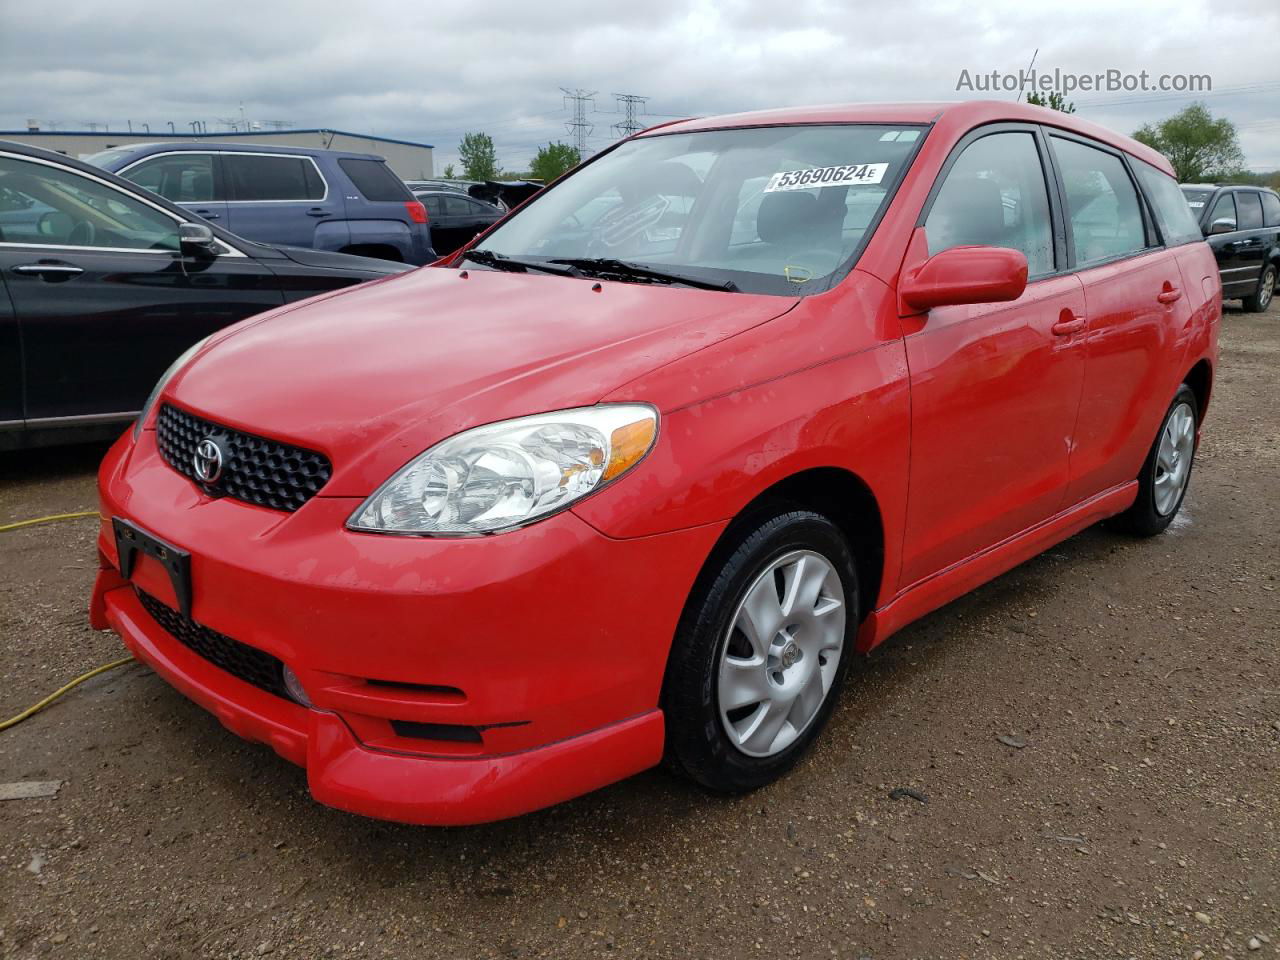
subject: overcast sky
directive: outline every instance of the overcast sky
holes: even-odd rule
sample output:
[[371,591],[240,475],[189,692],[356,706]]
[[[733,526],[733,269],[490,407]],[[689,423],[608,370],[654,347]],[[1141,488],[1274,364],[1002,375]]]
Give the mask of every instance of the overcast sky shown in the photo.
[[[24,129],[29,117],[46,129],[87,129],[88,121],[124,130],[128,120],[159,130],[204,119],[210,131],[225,129],[216,119],[244,115],[253,121],[287,120],[299,127],[331,127],[435,144],[437,172],[457,157],[457,142],[468,129],[492,134],[504,169],[523,169],[539,143],[568,138],[562,86],[595,91],[590,146],[597,150],[615,137],[615,92],[647,96],[648,122],[774,106],[856,101],[968,99],[984,95],[956,91],[960,72],[1018,71],[1039,47],[1037,68],[1085,73],[1108,70],[1211,75],[1214,92],[1202,97],[1213,111],[1236,122],[1248,164],[1254,169],[1280,169],[1280,4],[1277,0],[1161,0],[1147,3],[1083,0],[1053,6],[1026,0],[862,3],[651,0],[614,5],[583,0],[491,0],[483,4],[236,0],[207,4],[90,0],[60,0],[57,4],[0,0],[0,129]],[[1075,93],[1079,114],[1123,132],[1177,111],[1194,97],[1151,93]]]

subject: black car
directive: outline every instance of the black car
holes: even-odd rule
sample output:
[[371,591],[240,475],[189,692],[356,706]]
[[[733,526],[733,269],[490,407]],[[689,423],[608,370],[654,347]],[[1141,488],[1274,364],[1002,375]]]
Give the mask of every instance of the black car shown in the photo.
[[209,225],[178,206],[97,167],[42,149],[0,141],[0,449],[93,439],[114,434],[135,415],[160,375],[183,351],[212,332],[254,314],[324,292],[411,269],[392,262],[334,253],[255,243]]
[[447,190],[414,191],[415,198],[422,202],[427,211],[431,234],[432,245],[438,255],[442,257],[451,254],[505,215],[505,210],[457,191]]
[[1273,297],[1280,268],[1280,195],[1269,189],[1247,186],[1188,184],[1181,187],[1217,259],[1221,275],[1224,299],[1241,299],[1246,312],[1265,312]]

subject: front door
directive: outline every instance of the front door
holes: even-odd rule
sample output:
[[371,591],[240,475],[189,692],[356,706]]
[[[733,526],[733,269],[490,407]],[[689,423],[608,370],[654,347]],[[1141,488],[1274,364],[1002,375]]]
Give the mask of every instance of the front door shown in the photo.
[[213,259],[186,258],[178,252],[177,217],[111,185],[44,160],[0,154],[0,189],[28,198],[33,208],[46,210],[29,231],[6,228],[0,247],[0,266],[21,333],[25,371],[25,419],[33,427],[127,418],[138,410],[161,373],[184,349],[211,332],[283,302],[277,278],[259,262],[233,251]]
[[229,229],[226,199],[218,157],[214,153],[181,151],[147,157],[123,169],[119,175],[219,226]]
[[1009,303],[936,308],[910,323],[906,346],[911,379],[912,449],[901,586],[906,588],[1050,517],[1061,508],[1069,476],[1069,455],[1084,373],[1082,342],[1085,312],[1084,291],[1075,275],[1057,275],[1050,202],[1040,144],[1032,129],[1004,129],[970,141],[950,167],[924,222],[930,256],[953,246],[976,245],[1010,247],[1026,254],[1031,279],[1021,298]]

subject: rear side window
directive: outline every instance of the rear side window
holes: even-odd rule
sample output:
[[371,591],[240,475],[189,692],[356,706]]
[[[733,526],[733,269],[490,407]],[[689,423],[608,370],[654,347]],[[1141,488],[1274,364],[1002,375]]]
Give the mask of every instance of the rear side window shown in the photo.
[[1266,193],[1261,194],[1264,212],[1265,226],[1280,226],[1280,197],[1274,194]]
[[1155,217],[1166,245],[1175,246],[1203,239],[1195,215],[1174,179],[1156,168],[1142,161],[1135,161],[1134,165],[1138,178],[1152,205]]
[[393,174],[383,161],[351,158],[338,159],[339,166],[352,181],[362,196],[368,201],[409,201],[413,199],[406,185]]
[[325,186],[310,158],[241,154],[222,154],[223,167],[229,188],[229,199],[239,201],[318,200],[325,196]]
[[1238,227],[1242,230],[1247,230],[1261,228],[1263,224],[1262,204],[1259,194],[1251,191],[1237,192]]
[[1146,246],[1145,230],[1137,193],[1122,161],[1116,155],[1070,140],[1052,137],[1067,195],[1067,204],[1077,265],[1088,265],[1141,252]]
[[442,207],[440,198],[433,196],[423,196],[419,198],[427,210],[429,217],[434,219],[439,218],[442,214]]
[[187,153],[153,158],[142,162],[126,171],[122,176],[134,183],[173,202],[180,203],[195,203],[215,201],[223,199],[218,189],[214,171],[214,160],[211,154]]
[[473,209],[465,198],[460,197],[443,197],[446,216],[468,216],[473,214]]
[[[929,213],[925,226],[930,255],[958,246],[973,245],[1007,247],[1025,253],[1031,277],[1046,275],[1054,270],[1053,240],[1046,184],[1042,165],[1033,134],[1025,132],[1007,132],[985,136],[968,145],[950,169]],[[849,209],[846,218],[857,214]]]

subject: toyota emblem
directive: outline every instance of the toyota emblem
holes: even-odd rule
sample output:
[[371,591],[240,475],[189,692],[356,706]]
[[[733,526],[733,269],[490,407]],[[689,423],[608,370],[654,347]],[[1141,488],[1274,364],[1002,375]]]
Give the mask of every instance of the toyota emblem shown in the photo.
[[224,453],[217,441],[210,437],[206,437],[197,444],[192,459],[192,465],[196,478],[205,485],[211,485],[217,482],[221,476],[224,468]]

